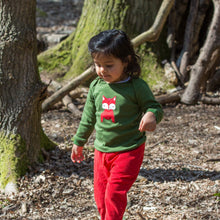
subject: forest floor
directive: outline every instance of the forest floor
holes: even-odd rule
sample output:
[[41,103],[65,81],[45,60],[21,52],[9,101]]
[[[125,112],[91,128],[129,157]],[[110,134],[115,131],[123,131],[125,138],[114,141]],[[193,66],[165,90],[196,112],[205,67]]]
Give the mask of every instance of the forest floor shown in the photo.
[[[164,118],[154,133],[147,133],[148,138],[146,144],[145,157],[138,177],[128,194],[129,201],[125,215],[125,219],[131,220],[156,219],[165,220],[196,219],[220,219],[220,198],[213,195],[220,192],[220,106],[213,106],[200,104],[193,106],[177,105],[164,106]],[[1,194],[0,198],[1,204],[0,219],[53,219],[94,220],[99,219],[93,196],[93,147],[94,133],[84,150],[85,161],[80,164],[73,164],[70,159],[70,152],[72,144],[70,139],[76,131],[80,118],[75,116],[63,107],[52,110],[42,115],[42,124],[46,133],[57,145],[55,149],[45,155],[45,161],[36,165],[23,177],[19,181],[19,194],[15,196],[8,196]],[[84,105],[80,105],[81,110]]]
[[[129,201],[124,218],[128,220],[156,220],[205,219],[216,220],[220,219],[220,198],[213,194],[220,193],[220,105],[215,106],[200,104],[193,106],[188,106],[180,104],[164,105],[164,118],[154,133],[147,133],[147,139],[143,163],[138,177],[128,194]],[[59,103],[54,109],[42,114],[42,125],[45,132],[57,145],[54,150],[45,153],[45,161],[34,165],[18,183],[18,195],[8,196],[0,193],[0,219],[47,220],[97,220],[99,217],[93,197],[93,147],[94,133],[90,138],[84,150],[85,160],[80,164],[73,164],[70,159],[70,152],[72,144],[71,138],[75,133],[80,120],[80,116],[75,116]],[[75,28],[80,12],[83,0],[37,0],[39,13],[48,16],[38,17],[38,33],[49,39],[50,33],[66,34]],[[82,113],[84,98],[76,100],[79,109]]]

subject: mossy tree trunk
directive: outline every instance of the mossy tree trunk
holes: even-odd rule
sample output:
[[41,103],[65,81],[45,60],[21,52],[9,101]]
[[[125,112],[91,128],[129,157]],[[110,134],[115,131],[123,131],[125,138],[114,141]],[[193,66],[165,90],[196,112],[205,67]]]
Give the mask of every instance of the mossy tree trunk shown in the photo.
[[13,186],[11,190],[16,190],[16,184],[17,177],[25,173],[28,166],[39,158],[41,147],[52,147],[51,143],[44,134],[41,127],[41,99],[44,93],[45,87],[42,83],[39,76],[37,66],[36,26],[35,21],[36,0],[21,0],[18,2],[11,0],[0,0],[0,180],[1,188],[7,188],[8,185]]
[[[149,28],[153,23],[161,4],[162,0],[147,1],[143,0],[136,1],[132,0],[111,0],[107,1],[103,0],[85,0],[83,9],[76,31],[68,38],[55,47],[39,55],[39,61],[40,69],[55,73],[60,72],[61,76],[65,75],[65,79],[72,78],[80,74],[91,65],[91,60],[88,51],[87,45],[90,38],[99,32],[104,30],[116,28],[126,31],[131,38],[141,33]],[[68,65],[68,71],[63,67]]]

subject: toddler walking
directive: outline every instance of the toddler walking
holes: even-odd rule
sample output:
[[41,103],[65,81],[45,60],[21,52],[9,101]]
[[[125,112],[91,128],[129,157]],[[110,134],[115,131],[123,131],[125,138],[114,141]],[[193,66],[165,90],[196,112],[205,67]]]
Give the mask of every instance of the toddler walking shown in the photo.
[[90,39],[88,47],[94,62],[95,69],[98,76],[91,84],[79,127],[74,137],[74,144],[72,149],[71,158],[73,162],[81,162],[84,158],[83,153],[83,147],[94,129],[96,130],[96,136],[94,144],[95,148],[94,165],[94,196],[98,210],[102,220],[122,220],[127,203],[127,192],[135,181],[138,175],[144,154],[146,136],[144,131],[154,131],[156,128],[156,124],[160,122],[163,116],[163,112],[161,106],[155,99],[146,82],[138,77],[141,71],[139,63],[139,59],[134,50],[130,40],[126,34],[122,31],[113,29],[102,32]]

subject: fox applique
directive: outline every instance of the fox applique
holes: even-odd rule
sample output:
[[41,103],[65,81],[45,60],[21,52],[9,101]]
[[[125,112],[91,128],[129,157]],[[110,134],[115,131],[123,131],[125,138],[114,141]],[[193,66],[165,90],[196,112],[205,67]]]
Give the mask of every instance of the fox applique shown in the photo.
[[102,107],[104,110],[101,114],[101,122],[103,122],[103,119],[110,120],[112,120],[113,123],[115,123],[114,111],[112,110],[115,110],[116,106],[116,96],[112,98],[107,98],[104,96],[103,95],[102,102]]

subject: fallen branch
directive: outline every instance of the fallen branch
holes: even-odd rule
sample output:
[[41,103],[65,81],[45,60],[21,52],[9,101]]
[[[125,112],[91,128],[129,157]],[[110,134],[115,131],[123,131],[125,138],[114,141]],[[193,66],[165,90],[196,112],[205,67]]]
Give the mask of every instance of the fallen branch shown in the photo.
[[219,105],[220,103],[220,98],[218,97],[214,97],[202,96],[200,100],[202,103],[206,104]]
[[[81,113],[78,109],[74,104],[72,101],[72,99],[74,99],[78,97],[80,97],[81,94],[85,92],[88,92],[88,90],[84,88],[80,88],[80,89],[73,90],[69,95],[65,95],[62,99],[62,101],[65,107],[76,116],[80,116],[81,114]],[[49,80],[43,76],[41,78],[42,82],[43,82],[49,86],[50,84],[53,89],[53,90],[52,94],[56,92],[57,91],[62,88],[62,85],[59,83],[53,80]]]
[[[77,107],[73,104],[72,99],[69,95],[65,95],[62,99],[62,101],[64,105],[67,109],[75,115],[78,116],[80,115],[80,112]],[[61,87],[62,88],[61,84],[53,80],[50,80],[43,76],[42,75],[41,80],[46,84],[47,84],[48,87],[49,85],[53,88],[53,92],[51,91],[53,95],[54,91],[58,91]]]
[[42,111],[46,111],[53,105],[60,100],[72,90],[76,88],[78,86],[84,81],[95,75],[95,74],[92,67],[90,67],[84,72],[80,75],[72,80],[66,85],[60,89],[52,95],[45,100],[42,105]]
[[[171,103],[179,103],[181,100],[181,95],[183,94],[184,90],[180,90],[182,91],[175,92],[171,94],[166,94],[158,96],[155,97],[158,102],[162,105],[168,104]],[[204,104],[219,105],[220,103],[220,97],[210,97],[203,95],[198,101],[202,102]]]
[[205,162],[219,162],[220,160],[220,158],[212,158],[210,159],[209,159]]
[[87,88],[78,88],[76,89],[71,91],[69,94],[73,100],[74,99],[75,99],[79,97],[83,94],[87,94],[89,89]]
[[62,100],[64,105],[66,106],[68,110],[74,114],[76,116],[80,116],[81,114],[81,113],[75,105],[73,104],[72,99],[69,95],[66,95]]
[[165,104],[177,102],[180,102],[181,97],[182,91],[181,92],[179,91],[175,92],[171,94],[167,94],[158,96],[155,97],[158,102],[163,105]]
[[161,6],[154,22],[150,29],[134,38],[132,41],[133,46],[136,47],[142,44],[142,43],[149,42],[157,41],[157,40],[159,37],[165,23],[170,12],[172,7],[173,7],[175,1],[173,0],[164,0]]

